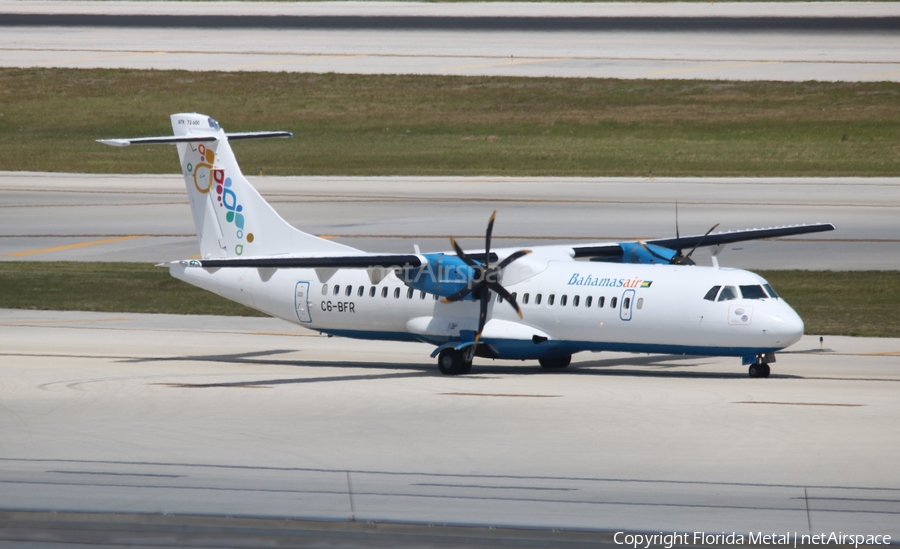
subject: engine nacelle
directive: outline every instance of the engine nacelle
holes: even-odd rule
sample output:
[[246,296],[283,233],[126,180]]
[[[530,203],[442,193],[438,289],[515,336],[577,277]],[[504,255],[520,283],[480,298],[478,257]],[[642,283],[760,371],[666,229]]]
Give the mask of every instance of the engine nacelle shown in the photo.
[[470,288],[473,284],[482,275],[481,271],[471,267],[458,257],[454,255],[446,255],[442,253],[429,253],[423,255],[427,261],[425,265],[415,268],[406,268],[395,271],[396,276],[408,286],[417,290],[443,297],[448,297],[458,293],[465,288]]
[[[646,244],[643,246],[638,242],[622,242],[618,244],[622,250],[621,256],[610,256],[592,259],[594,261],[615,262],[641,264],[670,264],[672,260],[677,254],[675,250],[651,244]],[[646,246],[661,257],[656,256],[643,247]]]

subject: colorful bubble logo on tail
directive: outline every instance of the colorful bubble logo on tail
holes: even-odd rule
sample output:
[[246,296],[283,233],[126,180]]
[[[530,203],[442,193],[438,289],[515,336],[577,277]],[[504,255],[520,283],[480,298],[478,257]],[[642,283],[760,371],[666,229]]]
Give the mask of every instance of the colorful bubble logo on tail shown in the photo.
[[[233,183],[231,177],[226,177],[224,169],[214,167],[215,153],[203,144],[199,144],[196,149],[191,150],[200,156],[196,164],[189,162],[186,166],[187,172],[192,175],[194,184],[199,193],[208,194],[215,184],[215,191],[219,207],[226,210],[225,221],[236,228],[236,239],[250,243],[254,241],[254,233],[245,232],[245,211],[232,187]],[[235,245],[234,251],[239,257],[243,252],[243,242]]]

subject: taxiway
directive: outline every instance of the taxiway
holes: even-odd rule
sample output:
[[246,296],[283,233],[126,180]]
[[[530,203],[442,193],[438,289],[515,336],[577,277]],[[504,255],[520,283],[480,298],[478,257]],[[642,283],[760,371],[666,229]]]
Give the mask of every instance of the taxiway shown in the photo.
[[[492,178],[453,177],[250,177],[251,182],[284,218],[298,228],[371,252],[410,252],[417,243],[423,251],[447,250],[451,234],[469,248],[482,247],[484,228],[493,209],[499,210],[495,236],[499,245],[516,246],[669,237],[675,235],[675,201],[678,205],[681,234],[701,234],[718,222],[722,231],[803,223],[832,222],[836,231],[800,237],[743,243],[727,247],[719,254],[722,265],[754,269],[878,270],[900,268],[900,182],[895,178]],[[0,240],[0,257],[4,260],[71,260],[160,262],[195,257],[199,250],[181,175],[115,175],[0,172],[0,211],[5,219]],[[694,255],[703,264],[709,264],[708,250],[700,250]]]
[[542,77],[665,78],[748,80],[899,81],[900,74],[900,7],[895,3],[737,3],[607,4],[339,2],[317,3],[217,3],[212,10],[205,2],[115,2],[44,2],[0,0],[0,66],[159,69],[215,71],[268,71],[409,74],[491,75]]
[[274,319],[1,310],[0,315],[0,432],[0,509],[296,518],[591,530],[822,531],[898,534],[899,486],[893,473],[900,442],[894,423],[900,409],[896,394],[900,340],[827,337],[823,349],[809,336],[780,356],[769,379],[749,379],[736,359],[606,353],[577,355],[570,369],[550,374],[530,363],[477,360],[472,375],[453,378],[439,375],[425,345],[365,342],[320,336]]

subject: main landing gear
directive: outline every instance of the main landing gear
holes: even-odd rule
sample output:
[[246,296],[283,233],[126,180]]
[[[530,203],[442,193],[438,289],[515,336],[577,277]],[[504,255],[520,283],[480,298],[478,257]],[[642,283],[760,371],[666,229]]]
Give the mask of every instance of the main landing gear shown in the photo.
[[470,346],[460,350],[450,348],[442,350],[438,357],[438,366],[441,373],[445,375],[461,375],[468,374],[471,370],[474,353],[474,347]]
[[547,369],[561,369],[565,368],[569,365],[571,361],[572,355],[558,356],[560,357],[542,358],[538,360],[542,368]]

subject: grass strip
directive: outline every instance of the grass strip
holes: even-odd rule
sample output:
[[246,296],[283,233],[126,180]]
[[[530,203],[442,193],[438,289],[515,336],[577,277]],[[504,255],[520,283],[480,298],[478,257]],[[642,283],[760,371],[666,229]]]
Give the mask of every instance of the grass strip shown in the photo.
[[[167,269],[136,263],[66,262],[0,262],[0,308],[187,314],[265,316],[260,313],[184,283],[169,276]],[[844,335],[874,337],[900,337],[900,271],[844,271],[759,271],[798,312],[806,323],[806,333],[818,335]]]
[[286,130],[295,133],[295,139],[238,142],[233,148],[246,172],[255,173],[260,167],[272,175],[497,175],[628,176],[653,174],[661,176],[900,176],[900,83],[752,82],[436,76],[403,76],[243,72],[239,73],[86,69],[0,69],[0,166],[4,170],[53,171],[92,173],[174,173],[179,170],[170,146],[113,148],[94,143],[96,138],[171,135],[169,114],[194,110],[216,117],[227,131]]

